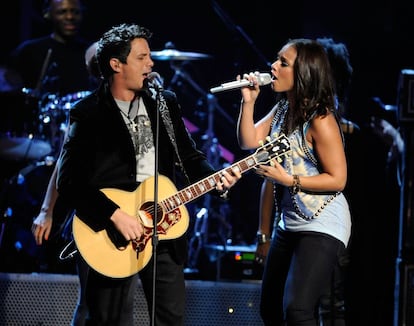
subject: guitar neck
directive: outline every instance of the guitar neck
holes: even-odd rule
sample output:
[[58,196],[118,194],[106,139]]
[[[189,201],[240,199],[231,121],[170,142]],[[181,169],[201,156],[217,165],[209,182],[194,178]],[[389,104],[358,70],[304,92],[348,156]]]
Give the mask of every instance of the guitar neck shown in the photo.
[[268,162],[273,158],[278,157],[289,151],[289,145],[286,136],[282,135],[272,141],[259,147],[254,153],[243,159],[187,187],[179,191],[175,194],[167,198],[160,202],[163,207],[165,212],[170,212],[182,205],[190,202],[216,188],[216,186],[220,181],[223,172],[225,171],[231,174],[233,168],[238,168],[241,173],[248,171],[260,163]]
[[190,202],[215,189],[217,184],[221,182],[222,173],[226,171],[231,174],[232,169],[236,167],[243,173],[251,169],[257,165],[254,155],[250,155],[250,156],[233,164],[232,165],[213,174],[179,191],[175,194],[161,201],[161,205],[165,208],[166,212],[170,212],[182,205]]

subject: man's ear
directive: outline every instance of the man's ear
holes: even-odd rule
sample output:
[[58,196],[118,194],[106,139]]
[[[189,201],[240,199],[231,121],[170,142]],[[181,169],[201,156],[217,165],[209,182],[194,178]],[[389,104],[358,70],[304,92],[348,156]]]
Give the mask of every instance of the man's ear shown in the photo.
[[110,64],[113,70],[117,72],[119,71],[119,68],[121,63],[118,58],[113,58],[111,59],[110,60]]

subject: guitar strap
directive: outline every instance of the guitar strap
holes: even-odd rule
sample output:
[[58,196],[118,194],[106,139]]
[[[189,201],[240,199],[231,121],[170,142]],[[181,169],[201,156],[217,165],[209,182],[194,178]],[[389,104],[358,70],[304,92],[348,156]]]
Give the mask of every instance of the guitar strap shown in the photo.
[[157,97],[158,99],[157,104],[160,115],[167,130],[171,143],[173,146],[175,150],[178,161],[178,163],[188,183],[190,183],[190,180],[184,168],[178,149],[175,138],[175,135],[169,111],[167,106],[166,101],[162,93],[163,92],[159,92]]

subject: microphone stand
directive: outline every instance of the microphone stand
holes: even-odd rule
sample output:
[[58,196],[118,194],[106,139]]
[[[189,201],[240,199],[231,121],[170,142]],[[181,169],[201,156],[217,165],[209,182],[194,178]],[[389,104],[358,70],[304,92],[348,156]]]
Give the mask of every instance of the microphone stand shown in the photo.
[[212,0],[213,8],[218,16],[220,17],[230,31],[235,34],[240,34],[242,37],[255,52],[264,63],[270,68],[271,64],[259,50],[254,43],[250,37],[244,31],[239,25],[235,24],[231,18],[229,16],[217,2],[217,1]]
[[155,316],[156,302],[155,298],[156,286],[156,276],[157,258],[158,234],[157,230],[158,216],[158,173],[159,151],[159,134],[160,116],[159,109],[160,103],[161,89],[156,89],[156,116],[155,137],[154,141],[155,151],[155,157],[154,180],[154,205],[153,228],[152,240],[153,250],[153,266],[152,289],[152,298],[151,307],[152,305],[151,314],[151,325],[155,325]]
[[48,66],[49,66],[50,60],[52,54],[52,50],[50,47],[48,50],[41,69],[40,75],[36,84],[36,86],[33,92],[35,96],[39,96],[42,85],[42,83],[45,77]]
[[[27,108],[31,110],[30,114],[34,121],[36,121],[35,117],[37,117],[40,109],[40,102],[42,90],[49,67],[53,50],[49,48],[44,59],[41,69],[35,88],[27,92],[27,96],[25,99],[25,105],[27,105]],[[41,132],[41,130],[36,130],[37,128],[36,124],[32,121],[28,122],[28,126],[31,132]],[[32,108],[31,105],[33,99],[37,99],[37,104],[36,108]]]
[[[171,80],[168,89],[171,89],[172,85],[175,84],[179,77],[183,78],[185,80],[199,93],[206,98],[211,108],[216,108],[223,116],[229,123],[234,124],[233,118],[229,115],[227,113],[222,107],[218,105],[216,99],[215,101],[214,95],[209,94],[202,89],[196,82],[177,65],[171,61],[170,68],[174,70],[174,75]],[[209,108],[209,114],[213,114],[213,110]]]

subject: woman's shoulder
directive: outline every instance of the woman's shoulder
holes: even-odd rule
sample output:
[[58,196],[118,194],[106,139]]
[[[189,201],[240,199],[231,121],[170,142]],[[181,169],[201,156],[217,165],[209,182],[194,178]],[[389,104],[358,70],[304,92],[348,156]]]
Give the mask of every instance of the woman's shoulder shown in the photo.
[[324,115],[317,115],[312,118],[309,122],[307,128],[306,128],[310,133],[311,138],[316,139],[323,137],[323,138],[332,139],[336,138],[336,136],[340,136],[341,130],[340,123],[334,113],[329,111]]
[[318,128],[319,127],[326,127],[332,125],[339,126],[339,121],[335,113],[331,111],[327,111],[326,113],[322,114],[317,114],[313,115],[309,122],[313,126]]

